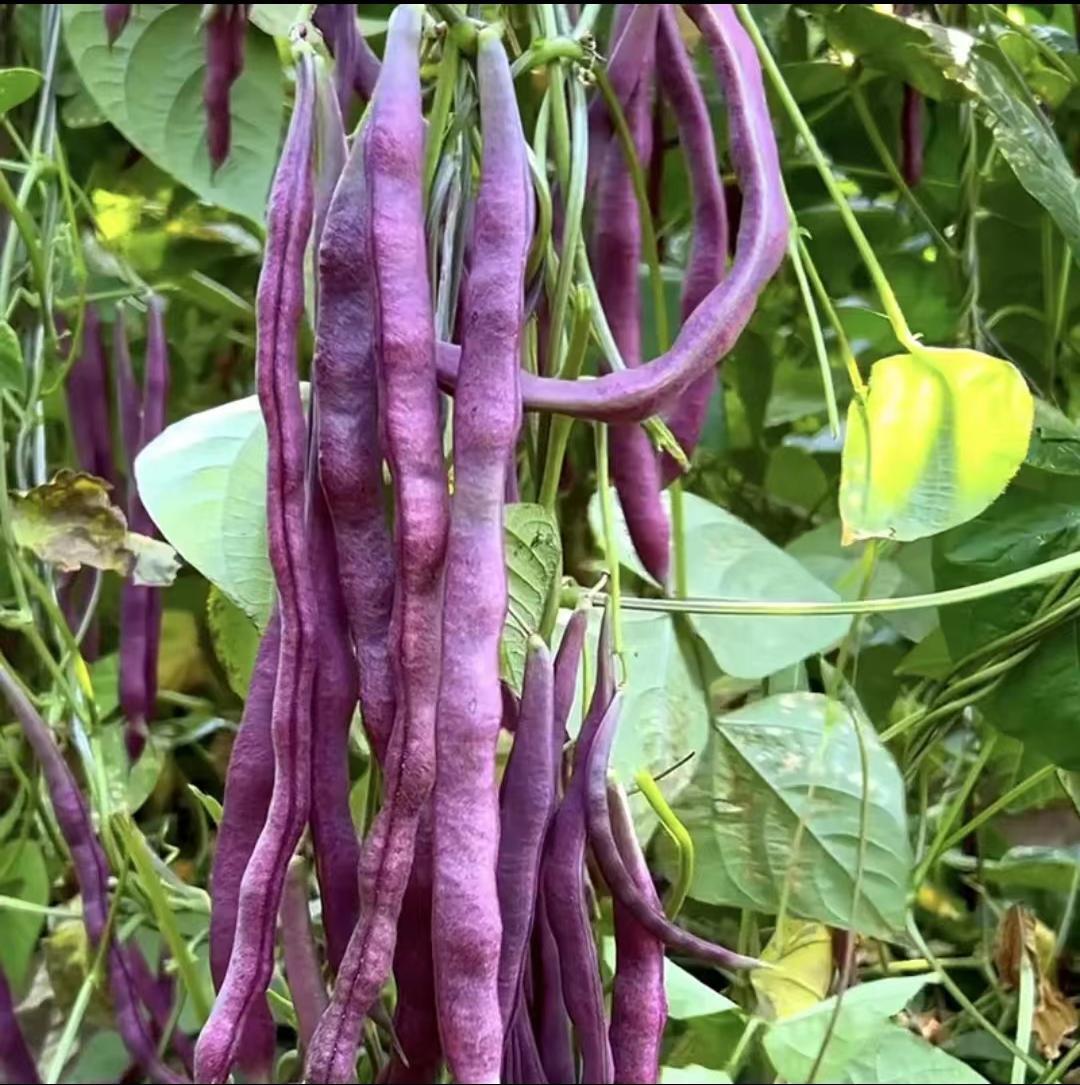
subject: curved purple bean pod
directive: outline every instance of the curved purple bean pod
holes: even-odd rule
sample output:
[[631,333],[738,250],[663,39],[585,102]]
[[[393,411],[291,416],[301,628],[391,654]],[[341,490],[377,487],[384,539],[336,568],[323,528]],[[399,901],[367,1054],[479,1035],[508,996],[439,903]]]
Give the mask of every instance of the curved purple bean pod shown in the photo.
[[207,66],[203,92],[203,96],[207,125],[207,143],[212,170],[217,171],[228,157],[231,143],[231,88],[242,73],[244,62],[244,48],[250,4],[215,4],[204,28]]
[[358,28],[356,4],[318,4],[313,20],[315,25],[323,35],[328,49],[335,62],[334,78],[342,114],[346,116],[354,93],[366,102],[371,99],[380,72],[380,62]]
[[302,856],[296,855],[289,862],[280,909],[285,975],[292,998],[298,1024],[298,1035],[302,1049],[306,1048],[319,1018],[326,1006],[327,996],[321,973],[318,951],[312,929],[308,896],[308,866]]
[[580,608],[575,610],[568,621],[555,656],[554,670],[553,710],[555,719],[554,738],[556,745],[556,769],[561,758],[562,749],[568,740],[566,733],[566,725],[575,700],[578,675],[588,627],[588,609]]
[[[134,986],[139,998],[148,1011],[154,1039],[159,1043],[172,1021],[173,1011],[174,983],[171,977],[154,975],[137,945],[132,940],[124,948]],[[194,1055],[194,1045],[189,1036],[176,1027],[172,1031],[169,1043],[180,1059],[187,1073],[192,1074]]]
[[[640,292],[641,224],[630,170],[620,149],[612,145],[606,155],[598,187],[594,267],[597,289],[612,332],[627,367],[637,367],[641,361]],[[645,431],[635,423],[613,425],[609,433],[612,477],[633,546],[648,572],[663,585],[669,573],[671,541],[669,520],[662,501],[659,460]],[[634,11],[651,10],[650,36],[644,40],[636,64],[639,74],[632,96],[622,102],[639,161],[648,161],[652,149],[651,104],[658,5],[639,5]]]
[[531,1015],[544,1075],[549,1082],[575,1082],[577,1078],[572,1039],[570,1018],[563,993],[558,945],[548,917],[545,895],[542,889],[537,901],[534,925],[533,996],[531,1002]]
[[551,657],[541,637],[530,637],[517,728],[501,785],[500,832],[496,875],[502,930],[498,984],[500,1008],[504,1025],[508,1025],[515,1010],[522,983],[533,922],[543,844],[555,805],[559,747],[551,740],[555,722],[553,699],[554,675]]
[[[331,523],[316,473],[312,475],[308,527],[313,582],[319,601],[319,645],[312,722],[312,777],[318,790],[310,809],[311,840],[320,892],[328,962],[337,971],[359,916],[359,888],[357,878],[360,848],[350,809],[349,736],[359,681],[340,584],[339,557],[335,549]],[[316,394],[316,421],[322,413]]]
[[353,1079],[361,1024],[384,983],[392,963],[398,919],[412,864],[417,827],[434,779],[434,723],[441,655],[441,608],[448,507],[434,367],[435,342],[424,234],[422,175],[424,138],[419,79],[420,8],[401,4],[391,15],[386,53],[365,138],[371,173],[371,226],[379,301],[379,348],[376,353],[383,443],[396,485],[395,551],[397,574],[390,635],[392,669],[397,693],[394,729],[386,760],[384,804],[360,856],[361,920],[351,937],[329,1005],[312,1040],[305,1071],[310,1081],[345,1081]]
[[499,649],[507,604],[503,519],[506,472],[521,418],[518,378],[524,318],[524,279],[532,203],[524,139],[508,59],[498,33],[481,30],[477,48],[477,73],[483,141],[480,183],[472,226],[471,266],[464,293],[462,363],[454,413],[454,484],[446,572],[443,679],[439,687],[434,825],[435,831],[433,937],[438,1011],[444,1049],[454,1078],[460,1082],[498,1082],[502,1059],[503,1035],[499,980],[501,929],[497,883],[499,813],[496,780],[496,747],[502,714]]
[[[215,987],[220,989],[227,971],[236,929],[241,880],[265,821],[274,787],[274,758],[271,731],[271,717],[280,648],[280,620],[276,609],[263,635],[254,666],[238,732],[232,748],[226,779],[222,817],[218,830],[211,874],[210,965]],[[265,1079],[272,1069],[275,1046],[275,1027],[266,999],[257,999],[248,1011],[236,1060],[247,1076],[257,1080]]]
[[515,1076],[505,1078],[506,1082],[517,1081],[524,1085],[545,1085],[548,1081],[527,1009],[523,1003],[519,1002],[508,1028],[507,1037],[507,1052],[510,1057],[509,1062]]
[[[81,896],[84,922],[90,944],[95,949],[108,932],[109,910],[108,882],[109,869],[105,854],[95,834],[86,802],[50,730],[5,662],[0,659],[0,693],[6,699],[41,767],[58,826],[71,854],[72,865]],[[119,1033],[127,1049],[145,1074],[154,1081],[179,1085],[187,1080],[163,1063],[157,1054],[156,1045],[140,1012],[135,981],[125,947],[112,938],[107,954],[110,990]]]
[[[575,744],[574,771],[549,832],[543,863],[542,876],[544,913],[557,949],[562,995],[578,1038],[582,1059],[582,1080],[602,1085],[613,1080],[613,1059],[605,1020],[604,995],[600,980],[599,964],[587,903],[585,875],[586,823],[585,763],[601,721],[615,697],[609,621],[606,615],[597,652],[597,676],[590,706]],[[541,1051],[547,1067],[546,1037],[541,1030]],[[555,1058],[564,1057],[558,1049]]]
[[201,1082],[224,1082],[240,1046],[241,1028],[251,1007],[263,997],[271,978],[277,915],[287,863],[307,822],[310,797],[312,691],[318,653],[318,608],[311,574],[305,526],[306,427],[296,372],[297,341],[304,305],[304,255],[311,232],[314,201],[312,171],[314,92],[313,56],[303,51],[298,58],[296,102],[268,207],[268,244],[258,289],[257,385],[268,437],[267,514],[270,559],[277,587],[281,642],[271,718],[275,782],[266,819],[241,881],[236,931],[226,976],[196,1049],[196,1076]]
[[366,157],[370,133],[367,129],[354,144],[339,181],[325,221],[319,253],[319,301],[314,368],[315,391],[318,400],[317,439],[320,478],[332,519],[339,561],[340,584],[359,668],[359,693],[364,725],[378,760],[384,764],[393,726],[396,699],[389,636],[394,588],[394,555],[384,505],[376,365],[378,321],[371,219],[371,194]]
[[[614,903],[614,921],[616,964],[612,995],[610,1035],[614,1058],[616,1083],[631,1085],[651,1085],[659,1080],[661,1047],[667,1016],[667,1004],[664,981],[664,943],[640,924],[617,899]],[[634,830],[633,821],[625,795],[617,785],[609,787],[611,826],[616,845],[635,884],[643,895],[658,910],[662,908]]]
[[608,762],[618,723],[618,704],[617,700],[600,723],[580,769],[581,785],[584,791],[589,843],[601,873],[615,901],[650,934],[661,940],[671,949],[727,969],[757,967],[759,962],[697,937],[669,920],[653,894],[648,894],[641,889],[622,856],[613,835],[607,784]]
[[109,416],[109,385],[102,329],[96,309],[87,304],[84,317],[82,348],[65,381],[65,390],[70,419],[70,428],[77,462],[82,469],[107,481],[115,490],[118,481],[113,458],[111,427]]
[[[728,248],[728,228],[726,208],[707,102],[680,34],[674,9],[666,6],[660,18],[657,45],[657,71],[660,90],[672,109],[691,184],[693,207],[693,237],[683,285],[681,304],[682,320],[686,320],[724,277]],[[673,435],[690,458],[701,436],[718,376],[714,365],[686,387],[665,419]],[[666,452],[661,454],[662,486],[681,475],[680,465]]]
[[108,45],[111,47],[122,33],[131,17],[133,5],[126,5],[108,4],[103,6]]
[[[789,227],[776,146],[764,91],[761,68],[754,47],[729,5],[686,5],[710,47],[728,105],[731,128],[731,155],[744,195],[736,254],[728,276],[705,297],[684,323],[672,347],[645,365],[602,375],[593,380],[564,380],[521,373],[521,388],[525,408],[609,422],[636,422],[667,408],[680,392],[731,350],[753,312],[758,295],[777,270],[785,255]],[[459,353],[451,344],[440,344],[438,367],[441,386],[452,392],[457,376]]]
[[34,1059],[25,1041],[18,1020],[10,988],[4,972],[0,968],[0,1073],[7,1081],[25,1083],[25,1085],[37,1085],[40,1081]]
[[432,920],[432,830],[429,804],[418,826],[413,864],[400,915],[393,970],[398,992],[398,998],[394,1019],[394,1031],[402,1055],[395,1053],[380,1080],[388,1085],[418,1085],[437,1081],[443,1059],[435,1002],[434,971],[431,930]]

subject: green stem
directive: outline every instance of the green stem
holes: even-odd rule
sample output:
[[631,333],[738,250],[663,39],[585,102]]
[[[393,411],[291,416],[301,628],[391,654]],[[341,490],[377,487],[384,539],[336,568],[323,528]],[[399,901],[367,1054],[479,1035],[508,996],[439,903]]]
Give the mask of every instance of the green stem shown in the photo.
[[657,816],[676,849],[678,868],[676,879],[669,891],[664,905],[666,914],[673,921],[681,910],[693,882],[695,862],[694,844],[690,833],[671,808],[651,774],[643,769],[635,773],[635,782]]
[[559,36],[551,39],[545,38],[535,42],[511,65],[511,72],[514,78],[540,67],[562,60],[581,62],[586,60],[586,51],[580,42],[570,37]]
[[911,332],[895,294],[869,240],[864,233],[841,188],[834,177],[829,164],[746,5],[738,3],[735,8],[740,20],[754,44],[768,77],[791,120],[802,139],[830,195],[834,202],[874,284],[896,338],[910,352],[915,353],[921,349],[918,341]]
[[460,55],[460,50],[455,39],[447,34],[439,64],[434,97],[428,120],[424,165],[424,184],[425,206],[429,202],[431,190],[439,160],[456,89]]
[[592,29],[602,9],[603,4],[585,4],[582,9],[581,14],[574,28],[573,34],[575,38],[580,39],[585,36],[592,33]]
[[[566,78],[561,59],[555,59],[548,65],[549,93],[551,100],[551,117],[553,144],[556,172],[562,191],[568,191],[572,162],[570,126],[566,97]],[[558,37],[558,29],[552,5],[540,5],[540,11],[545,37],[550,40]]]
[[866,387],[860,374],[857,361],[838,313],[828,293],[800,229],[797,233],[797,244],[800,262],[808,276],[819,306],[824,310],[835,335],[842,360],[853,388],[857,395],[863,397],[866,393]]
[[851,98],[871,144],[881,161],[891,181],[921,220],[933,237],[940,250],[953,259],[957,259],[959,254],[942,233],[909,186],[903,176],[882,136],[861,88],[854,80],[851,87]]
[[676,598],[686,598],[688,594],[688,573],[686,536],[685,497],[681,480],[676,478],[669,487],[671,510],[674,568],[674,583]]
[[454,4],[432,4],[431,6],[448,26],[448,37],[454,37],[457,47],[471,54],[475,52],[478,31],[476,26],[466,13]]
[[[539,499],[540,504],[550,511],[555,509],[566,450],[574,419],[563,415],[553,415],[551,420]],[[572,304],[573,318],[569,349],[566,359],[563,375],[568,379],[576,379],[582,369],[588,344],[592,320],[591,305],[587,292],[579,289]]]

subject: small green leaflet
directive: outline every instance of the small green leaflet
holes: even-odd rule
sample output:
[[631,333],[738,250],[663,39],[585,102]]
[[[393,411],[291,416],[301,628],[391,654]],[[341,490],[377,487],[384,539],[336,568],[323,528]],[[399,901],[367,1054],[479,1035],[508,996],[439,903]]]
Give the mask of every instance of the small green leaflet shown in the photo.
[[0,391],[8,390],[21,393],[24,387],[25,375],[22,350],[16,333],[6,321],[0,320]]
[[11,68],[0,71],[0,116],[30,98],[37,92],[42,80],[40,73],[35,70],[27,68]]
[[839,502],[846,542],[874,537],[908,541],[941,532],[975,517],[999,496],[1024,460],[1031,437],[1035,403],[1020,372],[1008,362],[968,349],[929,348],[879,360],[872,368],[866,401],[855,399],[850,403],[843,454]]

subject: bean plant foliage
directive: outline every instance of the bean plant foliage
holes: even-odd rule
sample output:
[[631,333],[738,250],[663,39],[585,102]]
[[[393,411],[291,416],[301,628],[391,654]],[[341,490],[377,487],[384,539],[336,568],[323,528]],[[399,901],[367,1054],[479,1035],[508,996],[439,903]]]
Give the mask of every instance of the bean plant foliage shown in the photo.
[[20,5],[0,6],[0,1076],[22,1082],[1055,1082],[1080,1080],[1080,778],[1080,56],[1077,5]]

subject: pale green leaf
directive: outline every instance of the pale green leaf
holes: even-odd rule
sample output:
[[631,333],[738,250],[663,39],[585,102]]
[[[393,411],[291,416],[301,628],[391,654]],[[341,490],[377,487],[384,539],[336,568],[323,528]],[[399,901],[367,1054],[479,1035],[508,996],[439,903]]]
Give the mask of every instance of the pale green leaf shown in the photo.
[[[722,508],[694,494],[684,494],[688,595],[701,597],[769,601],[836,601],[839,597],[789,555],[743,521]],[[690,615],[688,619],[707,645],[720,668],[734,677],[757,679],[776,672],[812,654],[826,650],[846,633],[851,620],[848,616],[800,617],[705,615]],[[635,555],[620,510],[617,519],[620,561],[644,579],[650,579]],[[595,494],[589,508],[593,529],[599,534],[599,503]]]
[[[701,901],[776,914],[786,883],[789,914],[887,939],[903,928],[912,859],[906,823],[903,780],[893,759],[873,731],[839,703],[814,692],[771,696],[716,720],[708,750],[674,809],[694,838],[697,860],[691,896]],[[856,724],[866,747],[868,762],[866,836],[860,843],[860,818],[864,789]],[[864,872],[859,910],[852,916],[854,881],[860,847],[865,847]],[[661,837],[660,846],[666,869],[671,869],[670,849]]]
[[975,517],[1000,495],[1023,461],[1030,440],[1034,409],[1032,397],[1020,372],[1008,362],[966,349],[931,348],[879,360],[872,368],[867,400],[854,399],[850,405],[842,465],[840,507],[847,541],[878,537],[906,541],[938,533]]
[[0,116],[30,98],[37,92],[42,80],[40,73],[35,70],[26,68],[8,68],[0,72]]
[[22,351],[17,334],[6,321],[0,319],[0,391],[8,390],[21,393],[25,385],[25,375]]
[[106,117],[142,153],[206,201],[261,222],[277,157],[284,102],[284,80],[273,40],[259,32],[246,34],[244,70],[230,92],[231,152],[223,166],[213,174],[208,154],[202,92],[206,66],[203,34],[199,27],[200,5],[135,4],[127,28],[112,47],[108,47],[100,5],[62,5],[66,43],[81,79]]
[[215,652],[233,692],[242,698],[246,698],[249,684],[260,642],[259,630],[249,617],[216,586],[212,584],[207,600],[207,622]]
[[732,1078],[725,1072],[694,1064],[681,1067],[675,1067],[665,1066],[661,1067],[660,1081],[662,1085],[699,1085],[730,1085]]
[[[0,894],[21,900],[34,905],[45,906],[49,901],[49,879],[41,846],[34,839],[10,841],[0,847]],[[14,986],[21,987],[45,919],[44,913],[31,911],[6,911],[0,907],[0,927],[4,931],[0,941],[0,970]]]

